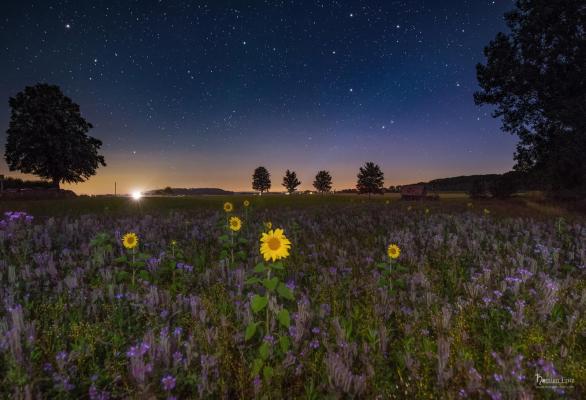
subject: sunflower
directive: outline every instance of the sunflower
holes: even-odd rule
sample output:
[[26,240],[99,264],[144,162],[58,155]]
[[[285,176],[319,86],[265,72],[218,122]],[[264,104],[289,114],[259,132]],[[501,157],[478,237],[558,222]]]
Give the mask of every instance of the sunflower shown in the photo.
[[262,234],[261,240],[260,252],[266,261],[272,260],[273,262],[279,259],[289,257],[289,250],[291,246],[291,242],[285,237],[283,229],[274,229]]
[[232,231],[236,232],[240,230],[242,225],[241,219],[239,217],[235,216],[229,218],[229,227]]
[[269,221],[265,222],[264,223],[265,229],[267,230],[271,230],[272,228],[272,223]]
[[225,202],[223,208],[225,212],[232,212],[234,208],[232,203],[230,202]]
[[397,259],[400,255],[401,250],[400,249],[398,245],[394,244],[390,244],[387,249],[387,252],[388,256],[392,259]]
[[247,207],[251,204],[250,203],[249,200],[244,200],[243,203],[244,206]]
[[131,232],[125,234],[122,238],[122,242],[123,246],[127,249],[133,249],[137,246],[139,241],[138,237],[135,233]]

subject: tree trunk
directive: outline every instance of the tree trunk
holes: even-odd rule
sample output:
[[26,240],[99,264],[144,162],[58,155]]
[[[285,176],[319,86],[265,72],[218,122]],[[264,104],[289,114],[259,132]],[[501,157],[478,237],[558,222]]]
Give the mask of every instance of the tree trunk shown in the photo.
[[52,187],[58,189],[60,189],[60,180],[61,179],[53,177],[55,178],[52,179]]

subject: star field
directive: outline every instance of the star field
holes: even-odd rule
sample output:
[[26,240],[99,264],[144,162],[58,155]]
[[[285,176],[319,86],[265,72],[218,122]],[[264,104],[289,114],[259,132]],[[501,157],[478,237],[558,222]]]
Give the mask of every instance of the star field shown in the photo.
[[[362,162],[372,160],[382,165],[387,185],[465,174],[502,172],[511,168],[514,139],[499,132],[499,122],[490,118],[490,109],[476,107],[471,97],[476,88],[475,64],[483,60],[482,49],[504,26],[502,14],[512,7],[512,1],[422,1],[161,1],[7,1],[0,5],[0,34],[1,40],[0,91],[5,99],[0,110],[0,125],[7,128],[9,115],[8,98],[29,85],[44,81],[62,86],[63,91],[81,106],[82,113],[95,127],[90,134],[101,139],[108,167],[100,169],[97,176],[75,188],[78,192],[109,192],[114,180],[126,191],[164,186],[217,187],[240,190],[249,189],[252,169],[264,164],[273,175],[273,187],[277,190],[285,168],[296,170],[305,188],[309,188],[317,169],[330,169],[337,189],[353,186],[356,171]],[[8,173],[2,162],[0,173]]]

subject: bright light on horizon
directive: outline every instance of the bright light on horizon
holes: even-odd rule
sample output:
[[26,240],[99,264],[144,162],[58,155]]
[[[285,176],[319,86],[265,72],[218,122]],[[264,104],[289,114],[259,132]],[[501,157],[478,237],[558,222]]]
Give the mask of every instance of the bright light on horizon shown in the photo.
[[137,201],[141,199],[142,195],[143,194],[139,191],[135,191],[131,193],[133,194],[131,195],[133,199]]

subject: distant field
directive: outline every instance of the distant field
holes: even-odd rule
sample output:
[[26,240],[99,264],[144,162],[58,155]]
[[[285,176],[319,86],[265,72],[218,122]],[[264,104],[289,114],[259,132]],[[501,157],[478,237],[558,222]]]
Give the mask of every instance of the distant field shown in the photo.
[[[254,200],[254,208],[286,208],[329,207],[334,205],[355,204],[363,204],[371,206],[384,205],[393,208],[405,209],[409,207],[417,209],[428,208],[433,211],[444,212],[455,212],[470,211],[480,213],[486,208],[496,215],[515,217],[547,217],[566,216],[580,218],[579,214],[572,213],[555,204],[541,203],[537,194],[525,194],[506,200],[470,200],[464,192],[440,192],[440,201],[400,201],[400,195],[394,193],[369,197],[364,195],[349,194],[321,195],[296,195],[288,196],[277,194],[271,194],[262,196],[240,195],[214,196],[216,195],[173,197],[144,197],[138,201],[125,197],[92,197],[82,196],[75,199],[16,201],[0,201],[0,212],[13,211],[25,211],[36,216],[96,214],[111,214],[115,215],[161,213],[172,211],[193,211],[209,209],[217,209],[226,201],[241,203],[245,200]],[[472,208],[467,204],[472,203]]]

